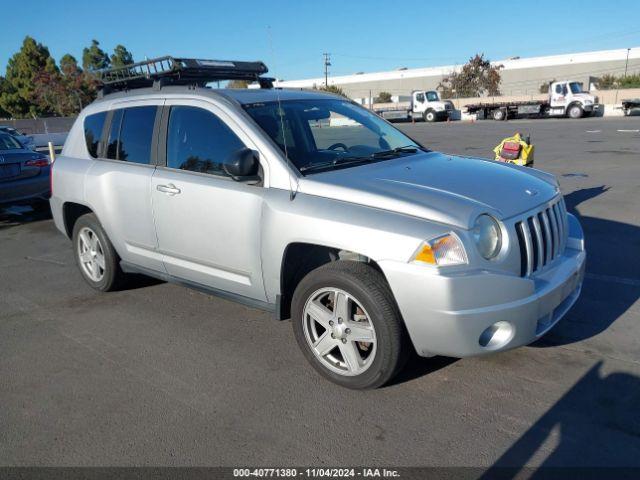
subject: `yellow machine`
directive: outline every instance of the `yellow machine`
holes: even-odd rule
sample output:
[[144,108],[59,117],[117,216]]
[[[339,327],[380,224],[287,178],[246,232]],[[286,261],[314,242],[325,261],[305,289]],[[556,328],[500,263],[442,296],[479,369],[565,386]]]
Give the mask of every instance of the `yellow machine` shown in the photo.
[[522,138],[520,133],[516,133],[511,137],[505,138],[494,148],[495,160],[518,165],[532,167],[534,162],[534,145],[530,143],[530,137]]

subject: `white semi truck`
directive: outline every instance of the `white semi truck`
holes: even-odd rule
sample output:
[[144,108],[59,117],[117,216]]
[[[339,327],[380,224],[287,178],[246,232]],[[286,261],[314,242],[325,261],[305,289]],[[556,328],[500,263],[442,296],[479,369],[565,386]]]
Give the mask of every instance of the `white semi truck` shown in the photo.
[[466,105],[467,113],[476,114],[481,118],[491,118],[495,120],[504,120],[521,116],[562,117],[579,118],[591,115],[598,110],[598,98],[582,90],[582,83],[575,81],[564,80],[551,82],[547,100],[487,102],[482,102]]
[[442,101],[436,91],[413,91],[408,101],[401,101],[395,102],[374,104],[373,109],[377,114],[390,121],[397,120],[404,120],[421,119],[427,122],[432,122],[449,119],[454,111],[454,106],[452,102],[448,101]]

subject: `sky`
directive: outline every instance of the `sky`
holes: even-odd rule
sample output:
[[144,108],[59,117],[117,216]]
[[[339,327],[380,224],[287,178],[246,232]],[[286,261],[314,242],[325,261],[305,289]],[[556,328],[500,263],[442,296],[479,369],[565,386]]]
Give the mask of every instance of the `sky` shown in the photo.
[[4,74],[8,59],[18,50],[25,36],[29,35],[46,45],[57,62],[67,52],[81,61],[82,49],[95,39],[109,52],[119,43],[125,45],[137,60],[165,55],[232,60],[264,60],[275,78],[290,80],[323,76],[323,52],[331,53],[330,75],[339,75],[417,67],[463,64],[475,53],[483,53],[493,61],[515,56],[524,57],[640,46],[640,0],[501,1],[493,0],[424,1],[400,0],[238,0],[234,1],[158,0],[109,0],[105,2],[92,0],[0,0],[4,12],[10,9],[13,13],[2,17],[0,32],[0,74]]

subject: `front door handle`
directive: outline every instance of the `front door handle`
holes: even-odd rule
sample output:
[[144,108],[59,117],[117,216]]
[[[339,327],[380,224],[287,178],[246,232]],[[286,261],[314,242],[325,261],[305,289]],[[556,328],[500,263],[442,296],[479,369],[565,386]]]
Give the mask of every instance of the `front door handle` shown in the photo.
[[172,196],[181,193],[181,190],[171,183],[170,183],[166,185],[157,185],[157,190],[163,193],[165,193]]

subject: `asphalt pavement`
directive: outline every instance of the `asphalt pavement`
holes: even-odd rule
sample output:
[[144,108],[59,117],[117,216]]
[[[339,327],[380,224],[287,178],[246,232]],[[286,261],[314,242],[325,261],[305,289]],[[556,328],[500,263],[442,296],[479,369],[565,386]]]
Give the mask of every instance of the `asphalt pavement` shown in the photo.
[[587,273],[582,295],[575,307],[541,342],[509,352],[460,360],[438,357],[430,359],[414,358],[395,384],[374,391],[360,392],[343,389],[320,378],[299,353],[289,321],[276,321],[267,313],[181,287],[141,279],[134,289],[106,294],[94,292],[82,280],[73,260],[70,243],[43,213],[14,208],[0,212],[0,465],[186,465],[239,466],[331,465],[468,466],[491,468],[502,466],[640,466],[640,120],[635,118],[422,124],[398,124],[402,129],[430,148],[454,154],[489,157],[500,139],[517,131],[530,135],[536,147],[535,166],[558,175],[569,209],[579,216],[586,234],[588,254]]

